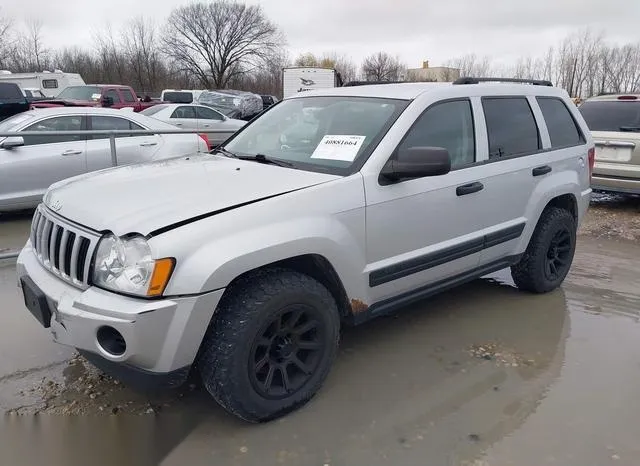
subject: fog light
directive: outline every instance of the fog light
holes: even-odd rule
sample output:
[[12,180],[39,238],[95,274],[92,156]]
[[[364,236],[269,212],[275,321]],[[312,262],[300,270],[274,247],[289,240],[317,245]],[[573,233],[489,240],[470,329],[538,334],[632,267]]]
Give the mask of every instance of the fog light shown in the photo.
[[97,334],[97,341],[104,351],[114,356],[120,356],[126,352],[126,343],[122,334],[112,327],[108,326],[103,326],[98,329]]

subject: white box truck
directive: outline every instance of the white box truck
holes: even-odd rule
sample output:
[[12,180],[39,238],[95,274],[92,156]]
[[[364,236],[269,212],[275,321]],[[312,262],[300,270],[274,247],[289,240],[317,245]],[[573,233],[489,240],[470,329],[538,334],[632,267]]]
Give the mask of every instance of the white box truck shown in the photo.
[[39,89],[43,95],[50,98],[55,97],[68,86],[81,85],[86,85],[80,74],[76,73],[66,73],[60,70],[28,73],[13,73],[7,70],[0,70],[0,81],[16,83],[24,89],[29,88]]
[[339,87],[343,84],[340,75],[335,69],[312,67],[289,67],[283,69],[283,99],[300,92],[324,88],[330,88]]

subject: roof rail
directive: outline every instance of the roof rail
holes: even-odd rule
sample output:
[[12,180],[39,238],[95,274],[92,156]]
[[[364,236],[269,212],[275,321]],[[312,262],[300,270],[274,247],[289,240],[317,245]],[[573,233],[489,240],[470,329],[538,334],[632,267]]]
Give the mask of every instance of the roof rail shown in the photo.
[[344,87],[359,86],[366,85],[392,84],[402,83],[405,81],[348,81],[341,86]]
[[464,84],[476,84],[484,82],[497,82],[520,83],[553,87],[552,82],[547,80],[522,79],[516,78],[501,78],[479,77],[461,77],[452,83],[457,85]]

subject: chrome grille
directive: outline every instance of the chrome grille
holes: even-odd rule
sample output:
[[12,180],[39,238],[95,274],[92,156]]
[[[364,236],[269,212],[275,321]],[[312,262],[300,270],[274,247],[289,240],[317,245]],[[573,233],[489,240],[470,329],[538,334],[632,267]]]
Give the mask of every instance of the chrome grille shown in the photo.
[[82,227],[74,225],[54,214],[42,205],[39,205],[35,212],[31,227],[30,239],[37,258],[44,267],[62,279],[80,288],[87,288],[89,283],[90,264],[100,236],[96,233]]

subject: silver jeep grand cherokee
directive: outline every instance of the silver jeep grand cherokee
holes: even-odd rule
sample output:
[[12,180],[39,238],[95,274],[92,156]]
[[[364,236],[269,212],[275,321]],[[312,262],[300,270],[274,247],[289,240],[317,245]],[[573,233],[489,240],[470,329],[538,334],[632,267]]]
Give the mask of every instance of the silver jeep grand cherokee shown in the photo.
[[576,243],[576,230],[588,207],[594,144],[584,121],[566,93],[547,82],[484,82],[496,80],[465,78],[451,84],[415,83],[347,87],[300,93],[273,106],[213,153],[99,171],[59,182],[48,190],[34,217],[30,238],[18,258],[18,274],[28,310],[63,344],[73,346],[95,365],[131,384],[179,385],[193,367],[198,369],[210,394],[230,412],[250,422],[272,420],[303,405],[318,391],[330,370],[343,324],[357,324],[466,281],[509,267],[518,288],[540,294],[558,288],[570,269]]

